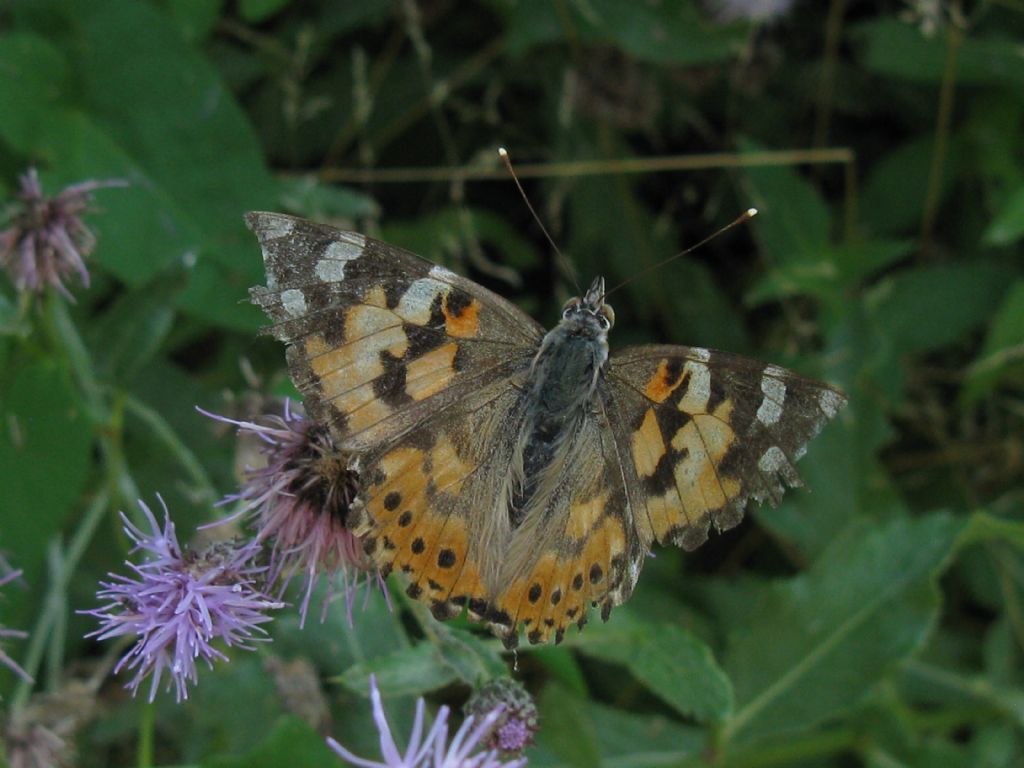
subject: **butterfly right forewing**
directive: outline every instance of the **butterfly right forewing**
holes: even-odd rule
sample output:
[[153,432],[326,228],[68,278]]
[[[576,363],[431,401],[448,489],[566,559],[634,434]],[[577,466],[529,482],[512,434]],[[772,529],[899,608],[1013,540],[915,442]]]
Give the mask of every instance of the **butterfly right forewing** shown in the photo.
[[750,499],[778,504],[786,487],[802,484],[794,466],[805,450],[807,443],[847,401],[836,389],[791,371],[737,355],[698,348],[656,345],[631,348],[612,358],[608,378],[608,394],[617,440],[628,446],[629,460],[625,468],[638,531],[646,542],[672,543],[690,550],[703,543],[712,522],[720,531],[738,524]]

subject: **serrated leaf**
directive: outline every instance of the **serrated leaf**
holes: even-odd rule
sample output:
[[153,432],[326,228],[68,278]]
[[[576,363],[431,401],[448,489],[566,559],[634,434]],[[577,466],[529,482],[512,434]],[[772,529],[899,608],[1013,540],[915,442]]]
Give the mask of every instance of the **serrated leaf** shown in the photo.
[[729,680],[717,664],[709,647],[687,631],[674,624],[629,622],[624,614],[616,617],[617,621],[605,626],[602,631],[591,631],[572,638],[567,644],[586,654],[625,666],[649,690],[682,714],[704,722],[713,722],[728,718],[733,706],[733,694]]
[[[751,200],[760,212],[751,223],[760,244],[773,266],[801,265],[805,269],[828,269],[825,259],[829,248],[830,212],[814,187],[792,167],[753,167],[745,170],[744,179]],[[759,148],[750,142],[744,142],[741,146],[745,152],[756,152]]]
[[434,646],[440,661],[458,676],[464,682],[473,687],[493,678],[508,675],[508,668],[501,655],[501,643],[495,638],[483,639],[471,632],[454,627],[436,625],[434,629],[436,636]]
[[393,696],[418,696],[445,686],[455,681],[457,677],[452,667],[439,663],[438,652],[431,643],[420,643],[352,666],[341,675],[338,681],[351,691],[368,696],[370,675],[375,675],[378,687],[385,698]]
[[1012,269],[997,262],[986,261],[962,262],[918,267],[898,273],[877,287],[871,300],[871,316],[896,355],[911,354],[941,347],[957,340],[964,334],[985,324],[1013,276]]
[[834,541],[808,572],[780,584],[752,610],[745,628],[731,636],[725,666],[736,689],[736,710],[723,729],[730,740],[745,741],[775,733],[803,730],[855,706],[887,672],[888,668],[920,648],[933,628],[939,611],[935,580],[949,559],[965,522],[942,513],[915,520],[897,520],[879,529],[865,524],[856,525]]

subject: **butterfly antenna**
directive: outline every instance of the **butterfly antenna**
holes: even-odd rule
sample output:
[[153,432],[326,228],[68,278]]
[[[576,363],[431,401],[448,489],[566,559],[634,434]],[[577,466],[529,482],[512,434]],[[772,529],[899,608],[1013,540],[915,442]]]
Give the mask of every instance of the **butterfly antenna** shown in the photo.
[[564,269],[574,284],[578,295],[583,296],[571,261],[563,255],[544,225],[541,219],[530,202],[514,170],[507,150],[503,147],[498,147],[498,153],[504,163],[528,209],[556,255],[560,260]]
[[697,243],[679,252],[668,258],[654,264],[633,275],[605,292],[601,298],[602,302],[609,295],[642,276],[663,266],[695,250],[734,227],[739,225],[754,217],[758,212],[756,208],[749,208],[734,220],[706,237]]

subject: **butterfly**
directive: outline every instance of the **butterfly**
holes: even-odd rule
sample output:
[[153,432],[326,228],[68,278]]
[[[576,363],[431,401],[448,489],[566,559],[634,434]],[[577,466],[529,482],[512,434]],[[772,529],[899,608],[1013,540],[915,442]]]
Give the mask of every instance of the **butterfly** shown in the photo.
[[286,344],[290,373],[311,417],[329,426],[339,448],[358,454],[362,490],[347,522],[381,571],[406,573],[408,595],[426,602],[439,620],[466,612],[514,648],[522,628],[530,642],[561,641],[569,625],[584,626],[590,606],[601,606],[602,619],[630,596],[652,544],[674,544],[690,551],[705,541],[711,524],[722,531],[738,524],[749,499],[778,503],[786,486],[801,484],[794,466],[811,438],[847,401],[839,390],[780,367],[701,347],[644,344],[609,355],[608,337],[615,320],[601,277],[583,295],[566,302],[558,324],[550,331],[492,291],[412,253],[366,236],[279,213],[253,212],[246,219],[262,246],[268,283],[250,293],[273,323],[265,330]]

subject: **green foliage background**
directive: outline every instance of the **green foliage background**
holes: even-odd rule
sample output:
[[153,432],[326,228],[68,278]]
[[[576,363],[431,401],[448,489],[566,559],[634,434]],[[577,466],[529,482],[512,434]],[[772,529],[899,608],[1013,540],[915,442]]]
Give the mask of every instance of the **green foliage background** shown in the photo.
[[[571,289],[493,153],[504,144],[520,164],[550,164],[525,182],[533,202],[584,280],[599,272],[615,283],[698,240],[754,204],[760,217],[617,293],[615,345],[654,340],[710,346],[760,357],[835,382],[851,402],[799,465],[807,486],[690,555],[659,549],[629,603],[557,648],[522,649],[514,659],[462,622],[438,626],[395,593],[397,613],[372,598],[350,629],[340,608],[300,632],[292,611],[273,623],[274,644],[206,671],[188,703],[132,701],[113,679],[99,688],[94,719],[77,737],[81,765],[338,766],[314,729],[289,711],[260,659],[272,654],[313,663],[331,708],[329,732],[365,755],[377,749],[366,695],[368,674],[376,671],[398,732],[408,732],[415,696],[459,705],[474,682],[512,665],[539,702],[542,725],[531,766],[1016,766],[1024,759],[1024,559],[1024,364],[1024,5],[1015,0],[946,3],[934,29],[902,2],[804,2],[771,24],[718,23],[695,1],[542,0],[305,2],[274,0],[15,0],[0,6],[0,194],[13,198],[17,174],[34,164],[48,192],[84,178],[127,178],[131,188],[99,191],[91,289],[74,288],[78,304],[21,302],[9,281],[0,284],[0,548],[28,586],[5,589],[2,624],[33,632],[4,646],[49,692],[102,670],[115,651],[80,639],[94,625],[73,611],[94,606],[96,581],[128,556],[116,512],[164,493],[182,533],[210,519],[213,501],[236,488],[234,438],[193,411],[196,404],[245,418],[261,412],[269,395],[292,395],[279,345],[256,335],[262,317],[246,300],[248,287],[263,281],[261,259],[240,215],[250,209],[283,210],[368,231],[461,271],[501,291],[548,324]],[[407,169],[435,166],[495,170],[492,179],[464,180],[451,170],[423,182]],[[0,668],[0,688],[7,713],[25,705],[28,690]],[[354,181],[358,170],[399,169],[394,177]],[[652,161],[630,174],[615,164],[626,157]],[[596,160],[594,176],[557,164]]]

